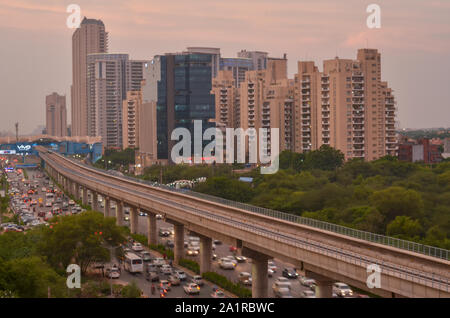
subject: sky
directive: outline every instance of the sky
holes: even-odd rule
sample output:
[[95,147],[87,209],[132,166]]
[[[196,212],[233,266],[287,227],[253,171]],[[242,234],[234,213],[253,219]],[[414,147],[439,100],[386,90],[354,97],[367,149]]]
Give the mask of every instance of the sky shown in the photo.
[[[66,21],[70,14],[65,10],[69,4],[79,4],[82,16],[103,20],[109,36],[109,53],[128,53],[131,59],[151,59],[154,55],[182,51],[189,46],[219,47],[223,57],[234,57],[241,49],[265,51],[275,58],[287,53],[289,75],[296,73],[297,60],[315,61],[321,71],[323,59],[342,58],[356,58],[357,48],[377,48],[382,54],[382,80],[386,80],[394,91],[398,104],[398,119],[400,128],[450,127],[450,0],[225,0],[59,0],[0,0],[0,131],[14,131],[14,123],[19,122],[20,134],[29,134],[39,125],[45,125],[45,96],[54,92],[65,95],[68,113],[68,123],[70,123],[70,87],[72,80],[71,37],[74,30],[67,27]],[[367,5],[377,3],[381,10],[381,28],[367,28]]]

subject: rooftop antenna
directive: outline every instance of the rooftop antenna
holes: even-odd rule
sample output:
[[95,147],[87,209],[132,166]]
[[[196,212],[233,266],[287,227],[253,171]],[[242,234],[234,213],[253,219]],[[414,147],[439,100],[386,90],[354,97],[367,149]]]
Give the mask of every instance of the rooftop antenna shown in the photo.
[[19,134],[18,136],[19,123],[17,122],[15,123],[16,137],[16,142],[19,142]]

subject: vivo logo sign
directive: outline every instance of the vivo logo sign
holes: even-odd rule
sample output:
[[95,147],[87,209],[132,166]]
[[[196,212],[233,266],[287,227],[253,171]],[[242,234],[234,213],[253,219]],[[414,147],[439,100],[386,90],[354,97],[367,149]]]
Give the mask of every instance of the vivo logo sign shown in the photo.
[[18,145],[17,147],[19,151],[26,151],[31,150],[31,145]]

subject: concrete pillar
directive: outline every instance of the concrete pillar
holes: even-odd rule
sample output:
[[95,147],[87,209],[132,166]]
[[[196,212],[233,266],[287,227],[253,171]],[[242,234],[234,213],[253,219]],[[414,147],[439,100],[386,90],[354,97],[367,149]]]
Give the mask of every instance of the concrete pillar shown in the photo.
[[110,198],[105,196],[104,199],[105,203],[104,201],[104,216],[106,217],[110,217],[111,215],[111,209],[110,202]]
[[121,202],[116,202],[116,224],[119,226],[123,226],[124,222],[124,205],[123,201],[119,201]]
[[82,204],[86,206],[88,205],[88,189],[85,187],[83,187],[82,190],[83,194],[82,195]]
[[316,280],[316,289],[315,287],[316,298],[332,298],[332,286],[333,282],[330,280]]
[[98,193],[94,191],[91,191],[92,195],[92,209],[95,211],[99,211],[98,206]]
[[174,224],[174,262],[175,264],[179,264],[180,259],[183,257],[184,253],[184,225],[182,224],[178,223]]
[[252,298],[268,298],[268,261],[271,257],[267,255],[255,251],[243,246],[241,254],[252,259]]
[[200,274],[211,271],[212,249],[212,239],[208,237],[206,237],[202,235],[201,237],[200,235]]
[[130,207],[130,230],[132,234],[138,233],[137,232],[138,228],[138,211],[137,207]]
[[75,200],[79,200],[80,198],[80,186],[76,183],[74,183],[74,194]]
[[151,245],[156,245],[157,243],[157,225],[156,214],[149,212],[147,212],[148,216],[147,219],[148,225],[148,229],[147,233],[148,237],[148,244]]
[[329,278],[311,271],[307,270],[305,270],[305,275],[310,278],[314,279],[316,282],[316,286],[315,290],[316,298],[332,298],[332,287],[333,281]]

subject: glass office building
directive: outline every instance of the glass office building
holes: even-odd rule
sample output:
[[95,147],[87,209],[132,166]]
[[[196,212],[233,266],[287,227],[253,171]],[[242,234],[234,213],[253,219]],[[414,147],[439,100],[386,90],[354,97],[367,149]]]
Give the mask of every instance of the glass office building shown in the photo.
[[[157,95],[156,100],[157,124],[157,147],[158,159],[170,159],[171,150],[173,146],[177,141],[171,141],[170,138],[173,129],[180,127],[187,128],[191,133],[192,138],[194,138],[194,120],[202,120],[202,134],[208,127],[216,127],[213,121],[215,117],[215,102],[214,97],[211,93],[212,86],[211,77],[212,67],[211,69],[212,58],[212,54],[188,53],[181,53],[179,54],[167,54],[163,56],[157,56],[153,63],[157,63],[158,78],[155,82]],[[191,152],[194,156],[194,142],[192,139],[192,148]],[[203,145],[208,144],[207,140]]]

